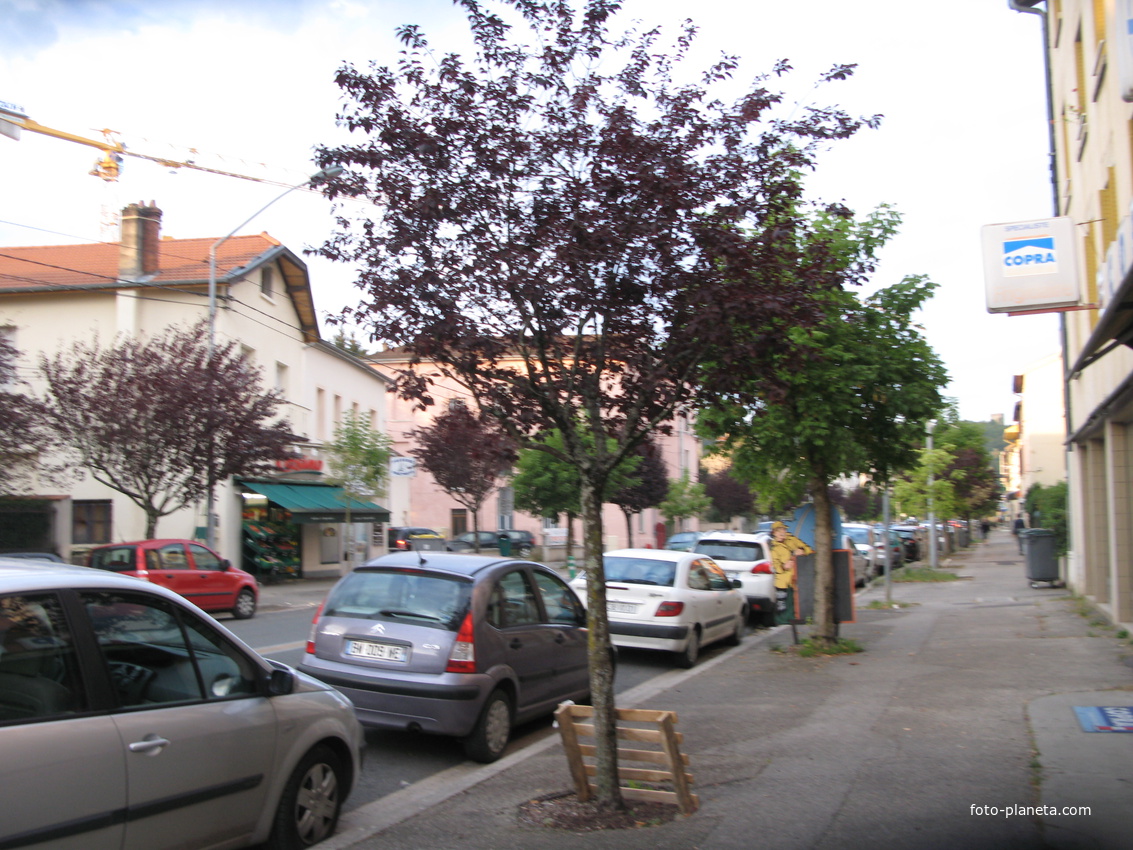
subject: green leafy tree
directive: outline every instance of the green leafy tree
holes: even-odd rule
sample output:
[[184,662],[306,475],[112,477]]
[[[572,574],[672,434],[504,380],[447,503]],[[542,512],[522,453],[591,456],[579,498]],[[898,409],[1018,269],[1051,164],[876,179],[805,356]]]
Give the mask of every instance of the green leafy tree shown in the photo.
[[705,485],[700,482],[691,482],[689,471],[685,470],[680,478],[669,480],[667,495],[660,505],[661,512],[669,521],[677,524],[678,529],[685,519],[699,516],[707,511],[712,505],[711,499],[707,496]]
[[[818,152],[876,119],[856,119],[837,108],[803,107],[789,115],[763,75],[736,90],[738,58],[724,56],[689,82],[682,64],[690,54],[696,28],[689,22],[669,46],[657,30],[613,31],[619,0],[511,0],[520,33],[477,0],[456,0],[467,13],[476,57],[435,56],[417,25],[398,30],[405,48],[395,68],[344,66],[336,76],[345,96],[338,123],[353,134],[351,143],[316,151],[320,165],[346,168],[323,188],[330,197],[353,197],[374,203],[341,206],[338,230],[319,253],[361,269],[362,303],[342,319],[405,351],[412,365],[396,378],[401,395],[428,404],[436,375],[457,383],[518,442],[555,454],[578,469],[588,579],[589,661],[595,712],[597,801],[605,808],[623,808],[617,777],[616,718],[602,559],[602,506],[611,492],[613,473],[641,443],[704,393],[716,396],[771,353],[790,362],[790,330],[811,320],[810,290],[829,281],[799,261],[793,211],[803,192],[801,175],[814,166]],[[711,387],[696,373],[705,360],[745,365],[718,371]],[[538,443],[538,434],[556,428],[564,435],[561,450]],[[845,80],[853,66],[834,66],[822,80]]]
[[1068,483],[1064,481],[1048,486],[1037,483],[1028,488],[1025,498],[1024,507],[1028,514],[1031,528],[1042,528],[1053,532],[1055,537],[1055,554],[1060,557],[1067,553],[1069,545],[1068,502]]
[[520,450],[511,481],[516,509],[548,519],[555,519],[565,514],[567,521],[566,553],[569,559],[573,554],[573,521],[580,513],[580,482],[577,468],[562,458],[562,434],[556,430],[543,435],[542,440],[556,451],[549,452],[531,448]]
[[706,472],[702,467],[700,477],[704,484],[705,494],[712,502],[706,517],[710,522],[727,523],[734,517],[750,517],[755,506],[755,495],[745,483],[736,479],[728,468],[713,472]]
[[966,520],[984,516],[996,510],[1002,489],[996,461],[987,447],[986,430],[980,423],[956,420],[949,423],[937,438],[940,444],[951,452],[952,458],[943,473],[952,482],[956,504],[955,516],[962,517]]
[[[349,528],[351,521],[351,502],[384,496],[387,482],[392,443],[388,435],[373,429],[361,414],[352,410],[345,414],[336,428],[333,440],[324,447],[329,467],[328,481],[341,487],[346,498],[345,521]],[[353,539],[347,547],[347,562],[349,567],[353,559]]]
[[[762,394],[756,405],[722,402],[699,413],[699,428],[731,454],[736,474],[749,482],[769,503],[786,506],[808,497],[815,504],[816,538],[815,639],[826,644],[836,641],[829,485],[844,475],[866,471],[880,484],[914,463],[926,421],[942,409],[946,372],[912,317],[936,289],[927,279],[914,275],[861,300],[850,288],[827,289],[813,295],[825,318],[819,325],[792,328],[792,340],[810,355],[782,376],[787,390],[780,396]],[[860,222],[848,216],[819,215],[808,238],[824,248],[818,260],[830,273],[851,279],[871,269],[878,249],[896,232],[900,216],[883,206]]]

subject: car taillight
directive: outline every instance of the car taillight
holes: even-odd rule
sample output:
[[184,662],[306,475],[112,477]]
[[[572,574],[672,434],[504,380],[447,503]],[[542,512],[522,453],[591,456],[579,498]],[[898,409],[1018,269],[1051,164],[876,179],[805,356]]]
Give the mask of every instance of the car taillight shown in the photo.
[[403,539],[399,539],[395,541],[395,548],[404,551],[409,549],[409,542]]
[[305,653],[314,655],[315,651],[315,644],[317,627],[325,602],[319,605],[312,621],[305,649]]
[[671,616],[677,616],[683,611],[684,603],[679,601],[666,601],[661,603],[656,612],[656,616],[660,617]]
[[770,563],[767,561],[759,561],[752,566],[751,573],[756,574],[772,574],[772,569]]
[[446,666],[446,672],[461,673],[477,673],[475,657],[473,619],[470,611],[464,619],[460,627]]

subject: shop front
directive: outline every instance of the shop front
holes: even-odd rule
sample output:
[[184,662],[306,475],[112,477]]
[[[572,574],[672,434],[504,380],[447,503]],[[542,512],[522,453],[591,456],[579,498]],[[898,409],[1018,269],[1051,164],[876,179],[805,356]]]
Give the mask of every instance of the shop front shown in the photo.
[[341,487],[309,481],[237,479],[242,500],[243,568],[267,583],[293,578],[331,577],[341,575],[346,565],[364,560],[369,555],[367,541],[371,540],[370,525],[389,521],[390,512],[376,503],[351,497]]

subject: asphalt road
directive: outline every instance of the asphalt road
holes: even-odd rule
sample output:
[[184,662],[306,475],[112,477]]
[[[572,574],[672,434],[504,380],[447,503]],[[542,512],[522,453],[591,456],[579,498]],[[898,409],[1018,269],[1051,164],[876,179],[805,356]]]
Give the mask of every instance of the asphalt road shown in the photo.
[[[419,733],[370,730],[366,736],[367,744],[364,760],[363,776],[347,802],[347,810],[357,808],[466,761],[461,745],[453,739]],[[266,657],[294,666],[301,660],[314,609],[304,609],[260,612],[254,619],[241,621],[222,617],[225,626]],[[674,668],[670,654],[634,650],[620,650],[615,690],[620,694]],[[550,716],[516,728],[507,753],[530,745],[554,733]],[[702,650],[701,663],[721,650],[718,645]]]

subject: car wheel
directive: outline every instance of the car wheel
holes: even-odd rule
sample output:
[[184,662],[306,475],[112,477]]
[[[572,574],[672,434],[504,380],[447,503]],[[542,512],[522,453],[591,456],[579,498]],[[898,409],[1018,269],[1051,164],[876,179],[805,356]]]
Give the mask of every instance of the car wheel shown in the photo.
[[698,629],[694,627],[690,632],[685,648],[676,655],[676,665],[683,668],[692,668],[695,664],[699,656],[700,644],[700,633]]
[[342,796],[345,776],[341,760],[329,747],[317,746],[307,753],[296,767],[284,788],[277,810],[271,835],[266,845],[269,850],[300,850],[314,845],[330,836],[336,828],[343,800]]
[[737,646],[741,644],[744,636],[744,630],[748,617],[746,606],[745,606],[737,616],[734,630],[724,641],[727,646]]
[[472,732],[463,742],[465,753],[472,760],[483,763],[489,763],[498,760],[505,750],[510,738],[512,719],[512,709],[510,700],[503,690],[497,689],[490,695]]
[[249,619],[253,617],[256,611],[257,603],[255,594],[249,588],[244,588],[238,593],[235,605],[232,610],[232,614],[235,619]]

